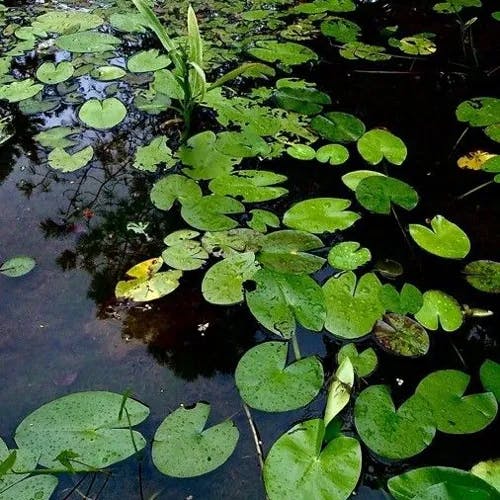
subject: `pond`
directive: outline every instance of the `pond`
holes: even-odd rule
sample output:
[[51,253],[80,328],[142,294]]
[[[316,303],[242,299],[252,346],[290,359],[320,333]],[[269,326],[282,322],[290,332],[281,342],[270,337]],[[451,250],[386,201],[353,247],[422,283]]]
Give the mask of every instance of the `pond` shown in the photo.
[[328,499],[361,498],[500,498],[497,401],[499,397],[500,190],[499,6],[487,0],[356,2],[350,0],[191,2],[156,2],[156,19],[144,0],[5,2],[0,2],[0,293],[0,500],[36,498]]

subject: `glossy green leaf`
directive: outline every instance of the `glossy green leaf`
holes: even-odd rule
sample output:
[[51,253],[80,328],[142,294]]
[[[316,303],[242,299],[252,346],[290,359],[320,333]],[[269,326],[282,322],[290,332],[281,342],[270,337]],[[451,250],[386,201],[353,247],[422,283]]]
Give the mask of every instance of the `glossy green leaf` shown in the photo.
[[58,480],[55,476],[49,475],[40,475],[27,478],[21,481],[17,478],[17,482],[4,491],[2,489],[0,478],[0,498],[3,500],[30,500],[34,499],[39,500],[49,500],[52,496],[58,484]]
[[389,39],[389,45],[397,48],[406,54],[423,56],[430,55],[436,52],[437,47],[434,41],[432,39],[434,34],[424,33],[419,33],[412,36],[405,37],[400,39],[392,38]]
[[243,283],[252,279],[259,268],[258,264],[255,260],[255,255],[251,252],[232,255],[214,264],[205,274],[201,286],[203,297],[210,303],[222,305],[229,305],[238,303],[244,301],[244,296]]
[[348,149],[343,146],[339,144],[329,144],[321,147],[317,150],[316,154],[316,158],[319,162],[323,163],[327,163],[327,162],[331,165],[340,165],[346,162],[349,157],[349,153]]
[[365,126],[361,120],[350,114],[341,112],[329,112],[320,116],[314,117],[310,126],[324,138],[330,141],[344,143],[353,142],[359,139],[365,131]]
[[154,138],[148,145],[140,146],[135,153],[134,166],[136,169],[152,172],[156,172],[160,164],[165,164],[167,168],[172,168],[176,163],[173,158],[171,149],[166,145],[166,137],[162,136]]
[[314,419],[299,423],[279,438],[273,445],[265,461],[263,474],[267,494],[270,500],[296,499],[304,500],[314,498],[318,500],[344,500],[348,498],[355,487],[361,474],[361,447],[356,439],[341,435],[333,439],[323,448],[322,444],[325,436],[325,426],[322,419]]
[[361,32],[361,27],[357,24],[344,18],[338,17],[332,17],[327,20],[322,22],[320,28],[323,35],[333,38],[340,43],[344,43],[356,41]]
[[345,230],[354,224],[361,217],[357,213],[346,210],[351,204],[350,200],[337,198],[312,198],[295,204],[283,215],[283,223],[288,227],[313,233],[333,232],[339,230]]
[[171,209],[177,199],[182,204],[194,204],[201,200],[202,196],[202,192],[197,182],[182,175],[176,174],[171,174],[157,181],[153,186],[150,195],[153,205],[162,210],[167,211]]
[[384,158],[390,163],[396,165],[400,165],[405,161],[407,154],[407,149],[405,144],[399,137],[384,129],[372,129],[364,134],[357,142],[357,147],[360,154],[364,160],[373,165],[380,163]]
[[74,71],[74,67],[71,62],[63,61],[57,64],[49,62],[45,62],[37,69],[36,73],[37,79],[46,84],[57,84],[67,80],[73,75]]
[[368,348],[363,351],[358,353],[357,347],[355,343],[350,343],[343,346],[339,351],[337,355],[337,361],[340,365],[344,359],[349,358],[353,366],[355,374],[359,377],[366,377],[373,373],[377,367],[378,361],[377,355],[373,348]]
[[167,265],[175,269],[186,271],[198,269],[204,265],[209,256],[205,249],[202,247],[200,242],[187,239],[182,239],[182,240],[169,244],[170,246],[162,252],[162,259]]
[[364,443],[375,453],[385,458],[402,460],[416,455],[428,447],[434,438],[435,432],[431,411],[423,400],[418,396],[413,396],[408,399],[396,410],[391,397],[389,387],[382,385],[374,385],[363,390],[356,400],[354,413],[356,429]]
[[313,331],[322,331],[326,313],[322,288],[310,277],[306,275],[297,275],[280,273],[266,269],[261,269],[251,278],[255,283],[255,290],[246,292],[246,301],[251,313],[266,328],[278,335],[289,338],[295,333],[297,323]]
[[371,259],[371,254],[369,248],[361,247],[360,243],[351,241],[346,241],[337,244],[331,248],[328,254],[328,262],[333,268],[344,271],[353,270],[358,268],[369,262]]
[[279,62],[286,66],[302,64],[309,61],[318,59],[317,55],[314,51],[303,45],[292,42],[280,42],[273,40],[266,40],[262,41],[257,41],[254,47],[249,49],[248,52],[256,58],[269,62]]
[[417,387],[415,394],[425,399],[433,415],[433,421],[438,430],[450,434],[466,434],[478,432],[488,426],[496,417],[498,405],[495,396],[490,393],[483,393],[464,395],[470,380],[470,376],[460,371],[454,370],[440,370],[430,374],[421,381]]
[[235,253],[248,252],[258,252],[261,248],[264,237],[260,233],[248,228],[236,228],[225,231],[206,232],[202,238],[202,245],[208,252],[218,257],[222,256],[226,257]]
[[498,262],[487,260],[480,260],[471,262],[465,266],[464,270],[466,281],[475,288],[481,291],[489,293],[500,293],[500,262]]
[[405,315],[408,313],[415,314],[422,308],[423,302],[423,296],[419,289],[413,285],[405,283],[402,288],[400,294],[392,284],[384,284],[380,290],[379,298],[384,307],[387,311]]
[[293,144],[286,149],[287,154],[292,157],[299,160],[306,161],[310,161],[316,157],[316,151],[311,146],[304,144]]
[[180,478],[195,477],[211,472],[226,462],[233,452],[239,439],[239,432],[233,421],[227,420],[205,429],[210,412],[210,404],[200,402],[190,408],[180,407],[165,418],[156,431],[152,447],[152,460],[159,471],[166,475]]
[[426,330],[417,322],[406,316],[394,313],[389,313],[384,315],[383,320],[378,320],[373,330],[373,335],[376,342],[386,350],[394,354],[407,357],[417,357],[427,354],[429,347],[429,337]]
[[254,209],[250,210],[251,218],[247,223],[248,226],[253,229],[262,233],[266,233],[269,227],[274,228],[278,228],[280,225],[280,221],[278,217],[273,213],[269,211],[261,209]]
[[81,121],[90,127],[100,130],[110,129],[123,121],[127,114],[127,110],[124,104],[117,98],[112,97],[102,100],[96,99],[94,98],[87,101],[82,105],[79,111],[79,117]]
[[500,99],[491,97],[477,97],[463,102],[456,108],[456,116],[459,121],[468,123],[471,127],[485,127],[500,123]]
[[356,191],[357,187],[362,180],[371,176],[384,176],[384,174],[375,171],[367,170],[356,170],[358,171],[353,171],[346,174],[342,176],[342,181],[351,191]]
[[489,484],[498,491],[497,497],[500,497],[500,459],[493,459],[480,462],[475,465],[471,468],[471,473],[476,476],[482,479]]
[[313,115],[322,111],[324,105],[331,104],[331,100],[328,95],[314,88],[304,87],[280,87],[275,94],[275,98],[278,105],[284,109],[307,115]]
[[126,33],[144,33],[147,23],[144,17],[139,13],[130,12],[124,13],[117,13],[115,12],[109,17],[109,21],[111,25],[115,30]]
[[9,102],[13,103],[28,99],[38,94],[43,89],[43,85],[35,83],[33,79],[29,78],[21,81],[14,81],[11,83],[5,84],[0,86],[0,100],[6,100]]
[[288,343],[273,341],[260,344],[247,351],[238,364],[235,374],[235,380],[242,399],[251,407],[262,411],[277,412],[293,410],[307,405],[317,396],[323,385],[324,378],[322,364],[317,358],[313,356],[300,359],[288,365],[287,364]]
[[121,43],[120,39],[109,34],[92,31],[85,31],[77,33],[65,35],[60,37],[55,40],[55,44],[61,49],[76,53],[86,53],[112,51]]
[[326,426],[339,414],[348,403],[350,399],[351,393],[354,383],[354,369],[349,357],[345,357],[340,364],[333,378],[328,391],[327,400],[325,410],[324,421]]
[[440,215],[437,215],[430,221],[431,229],[425,226],[417,224],[410,224],[409,227],[410,234],[414,241],[422,248],[430,253],[444,258],[457,259],[461,259],[467,256],[471,247],[469,239],[466,233],[458,226]]
[[30,272],[34,268],[36,264],[35,260],[31,257],[27,256],[16,256],[10,258],[2,263],[0,267],[0,274],[10,277],[19,277],[24,275]]
[[103,24],[103,19],[99,16],[95,14],[81,10],[54,10],[45,13],[35,18],[33,25],[37,30],[60,34],[78,31],[84,31],[96,28]]
[[379,291],[381,284],[377,277],[372,273],[364,274],[357,283],[355,274],[350,271],[330,279],[322,286],[326,301],[327,315],[324,327],[335,336],[346,339],[356,339],[368,334],[377,320],[383,315],[384,309],[378,298]]
[[48,156],[48,162],[51,167],[64,173],[73,172],[87,165],[92,159],[94,155],[94,151],[92,146],[88,146],[72,154],[68,153],[63,149],[59,147],[52,150]]
[[383,176],[369,176],[361,181],[356,188],[356,198],[363,207],[373,212],[381,214],[391,214],[391,204],[397,205],[407,210],[412,210],[418,204],[419,198],[417,192],[408,184],[395,178]]
[[129,58],[127,62],[127,67],[129,71],[136,73],[155,71],[165,68],[170,64],[170,59],[167,55],[161,54],[158,49],[150,49],[150,50],[138,52]]
[[437,290],[431,290],[423,293],[423,303],[422,307],[415,315],[415,319],[425,327],[431,330],[437,330],[440,326],[444,331],[451,332],[457,330],[463,324],[463,314],[459,303],[452,296],[448,295],[441,291]]
[[119,79],[126,75],[126,71],[122,68],[118,66],[107,65],[105,66],[101,66],[96,68],[91,72],[91,76],[96,79],[102,81],[110,81]]
[[301,3],[291,9],[294,13],[317,14],[325,12],[351,12],[355,10],[356,6],[353,0],[314,0],[313,2],[305,3]]
[[500,399],[500,364],[490,359],[486,359],[482,364],[480,368],[480,376],[481,382],[485,390],[492,392],[495,396],[498,402]]
[[77,142],[75,140],[66,138],[69,136],[80,132],[80,128],[66,127],[54,127],[43,131],[34,136],[34,139],[38,141],[43,147],[53,149],[58,147],[61,148],[65,148],[73,145]]
[[352,41],[344,44],[339,51],[340,55],[346,59],[353,60],[361,59],[371,61],[385,61],[391,59],[391,55],[386,53],[385,47],[367,44],[357,41]]
[[115,393],[100,391],[74,393],[57,399],[42,406],[26,417],[16,429],[15,440],[19,448],[27,448],[40,455],[39,463],[46,467],[60,468],[61,464],[57,460],[58,455],[67,449],[77,455],[77,460],[72,462],[73,470],[84,471],[92,468],[103,468],[132,456],[135,452],[132,435],[138,450],[144,448],[146,442],[140,433],[129,429],[129,425],[134,426],[145,420],[149,414],[149,408],[132,399],[127,399],[124,406],[129,418],[123,413],[120,418],[123,396]]

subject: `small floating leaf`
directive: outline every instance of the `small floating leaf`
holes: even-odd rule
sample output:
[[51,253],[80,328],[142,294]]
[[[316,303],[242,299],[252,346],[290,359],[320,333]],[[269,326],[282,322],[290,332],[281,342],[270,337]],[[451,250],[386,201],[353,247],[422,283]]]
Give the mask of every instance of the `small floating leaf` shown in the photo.
[[500,493],[500,459],[495,459],[493,460],[488,460],[480,462],[475,465],[471,468],[471,473],[485,481],[495,488]]
[[324,378],[322,364],[315,356],[300,359],[288,365],[286,364],[288,348],[288,343],[273,341],[260,344],[247,351],[238,364],[235,374],[235,380],[242,399],[251,407],[262,411],[273,412],[279,412],[293,410],[307,405],[317,396],[323,385]]
[[120,39],[109,34],[92,31],[86,31],[77,33],[65,35],[60,37],[55,40],[55,44],[61,49],[77,53],[86,53],[111,51],[115,50],[117,45],[121,43]]
[[331,98],[326,94],[314,88],[302,87],[280,87],[278,91],[274,94],[278,105],[284,109],[307,115],[311,115],[319,113],[323,109],[323,105],[331,104]]
[[79,31],[90,30],[98,27],[103,24],[103,19],[98,15],[83,11],[77,10],[70,10],[64,11],[58,10],[54,10],[45,13],[35,18],[33,25],[37,30],[52,33],[65,33]]
[[166,137],[161,136],[155,138],[148,144],[144,146],[140,146],[135,153],[134,167],[140,170],[143,170],[151,172],[155,172],[160,164],[165,164],[168,168],[172,168],[176,163],[173,158],[171,149],[166,145]]
[[457,119],[462,122],[465,122],[474,127],[486,127],[500,123],[500,99],[491,97],[478,97],[463,102],[457,107],[456,112]]
[[340,365],[345,358],[349,358],[353,366],[355,372],[358,377],[366,377],[373,373],[377,366],[378,360],[377,356],[373,348],[369,348],[359,353],[355,343],[350,343],[343,346],[339,351],[337,355],[337,360]]
[[391,59],[391,55],[386,53],[385,47],[367,44],[357,41],[346,42],[341,48],[339,52],[342,57],[351,60],[362,59],[372,61],[385,61]]
[[111,128],[121,123],[127,114],[127,110],[123,103],[117,98],[112,97],[102,100],[103,101],[94,98],[85,102],[80,109],[79,113],[79,117],[86,125],[99,130],[103,130]]
[[278,228],[280,224],[279,218],[273,213],[269,211],[260,209],[254,209],[249,212],[253,217],[248,221],[247,220],[247,225],[251,228],[262,233],[266,233],[268,228],[269,227]]
[[224,464],[232,454],[237,444],[239,437],[239,432],[233,421],[226,420],[221,423],[205,429],[210,412],[210,404],[200,402],[191,408],[180,407],[165,418],[156,431],[152,447],[152,459],[159,472],[169,476],[183,478],[199,476],[208,473]]
[[393,312],[404,315],[408,313],[415,314],[422,308],[423,302],[423,296],[419,289],[413,285],[405,283],[402,288],[400,294],[392,284],[384,284],[380,290],[379,297],[380,300],[387,311]]
[[317,54],[306,46],[292,42],[280,42],[273,40],[265,40],[261,41],[257,41],[254,47],[249,49],[248,52],[256,58],[269,62],[274,62],[278,61],[287,66],[302,64],[309,61],[318,59]]
[[415,319],[425,327],[431,330],[437,330],[440,325],[444,331],[451,332],[457,330],[463,324],[463,314],[460,305],[452,296],[448,295],[441,291],[437,290],[431,290],[423,293],[423,303],[422,307],[415,315]]
[[153,186],[150,195],[153,205],[161,210],[167,211],[171,209],[177,199],[182,204],[196,204],[202,197],[202,192],[197,182],[182,175],[176,174],[171,174],[157,181]]
[[180,240],[170,246],[162,252],[162,258],[165,263],[172,268],[186,271],[198,269],[204,265],[209,256],[205,249],[202,247],[200,242],[191,240]]
[[165,68],[170,64],[170,60],[168,56],[163,54],[160,54],[158,49],[152,49],[150,50],[138,52],[128,59],[127,66],[129,71],[137,73],[156,71]]
[[311,146],[304,144],[294,144],[287,148],[286,151],[288,155],[299,160],[308,161],[314,159],[316,155],[316,151]]
[[119,79],[126,75],[126,71],[122,68],[117,66],[107,65],[109,66],[101,66],[95,69],[91,72],[91,76],[101,81],[110,81],[114,80]]
[[364,134],[358,141],[357,146],[360,155],[370,164],[375,165],[381,162],[384,158],[389,162],[396,165],[400,165],[405,161],[407,154],[407,149],[405,144],[401,139],[385,129],[372,129]]
[[26,79],[21,81],[16,81],[0,86],[0,100],[6,100],[12,103],[21,101],[32,97],[39,93],[43,89],[43,85],[34,83],[34,79]]
[[72,154],[67,153],[63,148],[58,147],[51,151],[48,157],[48,162],[51,167],[64,173],[73,172],[87,165],[92,160],[94,153],[93,146],[88,146]]
[[7,259],[9,260],[3,262],[3,263],[0,267],[0,273],[6,276],[11,277],[19,277],[24,275],[30,272],[34,268],[36,264],[35,260],[31,257],[27,256],[18,256]]
[[357,187],[362,180],[371,176],[384,176],[384,174],[375,171],[367,170],[359,170],[357,171],[350,172],[342,176],[342,181],[351,191],[356,191]]
[[471,245],[467,234],[458,226],[440,215],[436,215],[430,222],[432,229],[418,224],[410,224],[409,227],[410,234],[416,243],[422,248],[430,253],[444,258],[457,259],[464,258],[469,253]]
[[330,112],[323,115],[315,117],[311,122],[311,127],[324,138],[330,141],[344,143],[353,142],[359,139],[365,132],[365,126],[361,120],[350,114],[341,112]]
[[478,261],[473,261],[466,265],[463,271],[465,273],[467,282],[477,289],[484,292],[491,293],[500,293],[500,263],[498,262],[487,260],[480,260]]
[[356,41],[361,32],[361,27],[357,24],[344,18],[338,17],[332,17],[327,20],[322,22],[320,28],[323,35],[334,38],[338,43],[344,43]]
[[492,392],[495,396],[498,402],[500,399],[500,364],[490,359],[486,359],[483,363],[480,368],[480,376],[481,382],[485,390]]
[[368,248],[361,247],[360,243],[349,241],[342,242],[332,247],[328,254],[328,262],[333,268],[344,271],[353,270],[358,268],[369,262],[371,259],[371,254]]
[[319,162],[323,163],[327,163],[327,162],[331,165],[340,165],[344,163],[348,160],[349,156],[349,151],[343,146],[339,144],[329,144],[321,147],[317,150],[316,154],[316,158]]
[[77,128],[67,127],[54,127],[38,133],[38,134],[33,137],[44,147],[52,149],[57,148],[65,148],[74,145],[76,141],[66,138],[81,131]]
[[49,62],[45,62],[37,69],[36,74],[37,78],[42,82],[48,84],[57,84],[63,82],[67,80],[73,75],[74,71],[74,67],[71,62],[63,61],[56,65],[56,64]]

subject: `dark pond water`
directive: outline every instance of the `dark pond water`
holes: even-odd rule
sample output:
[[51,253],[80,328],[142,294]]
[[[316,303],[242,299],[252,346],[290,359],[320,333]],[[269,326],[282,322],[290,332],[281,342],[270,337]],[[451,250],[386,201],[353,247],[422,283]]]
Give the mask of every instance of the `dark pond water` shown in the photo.
[[[172,214],[160,215],[151,208],[145,177],[124,167],[133,150],[161,130],[162,116],[150,118],[132,112],[114,136],[101,134],[92,171],[62,175],[48,168],[32,136],[50,125],[71,125],[77,122],[74,108],[66,106],[53,113],[28,117],[16,112],[14,139],[0,148],[0,260],[16,254],[32,255],[38,261],[35,271],[19,279],[0,278],[0,434],[9,445],[16,427],[25,415],[49,400],[74,392],[88,390],[133,391],[134,396],[151,408],[151,418],[140,429],[148,439],[165,416],[181,403],[190,404],[200,400],[211,402],[213,422],[232,416],[242,435],[235,453],[223,467],[198,479],[180,481],[160,475],[146,457],[142,472],[146,499],[158,491],[163,499],[265,499],[254,447],[232,373],[243,352],[265,337],[244,305],[227,308],[208,305],[200,294],[201,273],[192,273],[176,293],[145,306],[119,305],[114,298],[114,286],[131,264],[158,252],[159,248],[126,230],[127,221],[149,220],[157,237],[182,224]],[[382,25],[404,24],[416,31],[438,32],[438,56],[421,61],[402,59],[385,64],[345,61],[323,40],[313,45],[323,60],[318,66],[300,68],[300,75],[318,82],[319,87],[330,94],[337,110],[354,113],[371,126],[385,126],[405,139],[410,155],[399,177],[413,185],[421,195],[421,205],[410,215],[400,214],[402,225],[443,213],[466,231],[474,245],[469,259],[498,259],[500,252],[500,209],[498,188],[493,186],[458,201],[456,197],[488,179],[485,174],[457,170],[457,154],[490,147],[480,130],[469,130],[454,152],[454,145],[465,128],[454,119],[456,104],[469,97],[497,94],[500,84],[498,29],[493,20],[480,27],[475,39],[480,66],[463,57],[454,20],[429,14],[431,2],[376,2],[363,8],[352,18],[374,33]],[[429,356],[416,360],[404,361],[380,353],[380,368],[370,382],[391,384],[396,402],[408,397],[421,377],[436,369],[456,368],[475,375],[486,356],[498,360],[499,316],[469,321],[457,332],[433,334]],[[424,289],[441,288],[469,305],[498,311],[498,298],[475,291],[460,277],[460,264],[410,251],[394,218],[372,216],[362,219],[345,238],[363,242],[377,258],[397,259],[405,268],[404,279]],[[471,436],[437,436],[432,445],[418,457],[395,466],[379,462],[364,449],[363,475],[357,498],[377,498],[388,477],[411,466],[438,464],[468,469],[480,460],[494,456],[496,425]],[[322,195],[347,196],[337,171],[320,167],[311,170],[302,163],[288,159],[275,162],[270,169],[288,174],[290,196],[280,203],[286,208],[295,200]],[[306,409],[281,415],[253,412],[266,451],[293,422],[322,413],[323,396]],[[138,498],[137,467],[131,460],[114,468],[102,498]],[[303,354],[316,353],[326,357],[325,367],[332,371],[339,346],[330,337],[299,331]],[[103,96],[104,86],[85,78],[79,80],[79,91],[86,97]],[[78,480],[65,478],[58,499]],[[83,143],[96,140],[90,130],[83,135]],[[91,488],[94,495],[102,481],[99,477]],[[128,100],[125,86],[120,89],[122,99]],[[346,416],[346,428],[353,425],[350,414]],[[476,378],[471,390],[481,390]],[[84,493],[90,478],[79,488]]]

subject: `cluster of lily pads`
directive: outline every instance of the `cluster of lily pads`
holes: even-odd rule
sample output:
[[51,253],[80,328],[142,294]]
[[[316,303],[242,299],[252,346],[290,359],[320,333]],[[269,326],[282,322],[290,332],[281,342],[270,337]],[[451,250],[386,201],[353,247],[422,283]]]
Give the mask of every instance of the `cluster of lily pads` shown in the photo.
[[[112,9],[48,11],[27,25],[9,25],[14,36],[4,41],[6,55],[0,59],[0,99],[17,104],[25,114],[48,113],[65,104],[77,105],[78,126],[61,126],[40,131],[35,138],[48,151],[47,165],[66,174],[90,167],[95,153],[93,144],[82,144],[83,126],[104,133],[122,124],[133,127],[136,112],[157,115],[167,110],[168,123],[182,122],[169,136],[159,135],[136,149],[132,164],[152,185],[150,196],[153,206],[175,220],[181,218],[183,227],[165,235],[162,254],[135,264],[116,285],[116,298],[141,303],[164,297],[179,288],[185,273],[202,270],[201,292],[206,301],[220,305],[244,304],[272,339],[250,349],[239,361],[234,378],[244,403],[257,411],[282,412],[308,406],[326,386],[327,398],[324,416],[296,424],[271,446],[262,470],[268,498],[347,498],[355,489],[362,471],[361,442],[381,459],[403,460],[419,454],[430,445],[437,431],[448,434],[477,433],[493,422],[498,410],[500,364],[486,359],[479,375],[485,392],[464,396],[471,376],[458,370],[439,370],[424,377],[407,400],[396,409],[387,385],[371,385],[359,392],[356,380],[368,378],[377,367],[377,353],[372,347],[361,351],[353,341],[372,339],[375,346],[397,356],[416,357],[428,354],[431,331],[456,332],[471,311],[444,290],[420,290],[410,282],[398,289],[372,263],[371,249],[342,235],[362,217],[377,214],[399,218],[398,211],[411,212],[419,203],[418,191],[397,176],[409,153],[403,140],[385,127],[370,128],[354,114],[334,109],[330,96],[311,82],[289,76],[293,66],[317,62],[319,55],[301,42],[319,33],[333,40],[343,58],[383,62],[395,56],[381,46],[365,43],[360,25],[337,14],[353,12],[357,6],[350,0],[317,0],[296,5],[257,3],[259,8],[240,11],[233,31],[218,34],[222,20],[199,9],[198,17],[208,17],[199,30],[192,9],[186,23],[175,20],[165,29],[144,0],[133,0],[139,10],[131,12],[131,3],[118,1]],[[42,406],[20,424],[14,437],[19,450],[10,451],[0,442],[0,498],[49,498],[57,485],[56,473],[102,470],[141,451],[147,442],[133,427],[148,417],[145,405],[113,393],[88,392],[70,395]],[[227,461],[238,443],[238,430],[230,419],[204,431],[210,407],[200,402],[192,408],[180,408],[167,417],[156,432],[152,447],[153,462],[160,471],[173,477],[191,477],[209,472]],[[499,498],[499,461],[478,463],[470,472],[444,467],[424,467],[390,478],[388,488],[393,498]],[[304,161],[304,168],[329,168],[336,177],[336,168],[354,157],[367,168],[346,172],[340,177],[351,197],[322,196],[287,205],[286,175],[260,167],[271,159]],[[418,247],[440,259],[466,259],[472,247],[466,232],[445,216],[437,213],[430,221],[415,221],[401,228]],[[500,98],[479,97],[457,105],[457,119],[482,129],[491,140],[500,142]],[[297,337],[298,328],[326,334],[343,345],[338,354],[338,367],[329,382],[318,356],[302,357]],[[482,292],[500,294],[500,262],[476,259],[462,267],[467,282]],[[397,27],[386,28],[387,45],[411,56],[431,56],[436,50],[433,34],[419,33],[396,37]],[[132,42],[152,29],[163,46],[115,57],[123,38]],[[34,49],[46,60],[22,80],[9,72],[17,58]],[[455,0],[434,5],[437,12],[457,14],[465,7],[480,7],[480,0]],[[20,277],[33,262],[13,260],[3,263],[0,273]],[[89,77],[103,84],[89,100],[78,91],[79,84]],[[498,156],[489,152],[480,169],[500,176]],[[343,431],[342,412],[354,400],[354,428]],[[211,120],[194,132],[193,115],[201,109],[210,110]],[[226,61],[233,67],[243,54],[258,60],[219,76]],[[258,85],[254,82],[274,78],[277,71],[286,73],[270,84]],[[127,102],[122,96],[123,86],[134,94]],[[250,42],[232,38],[254,32]]]

